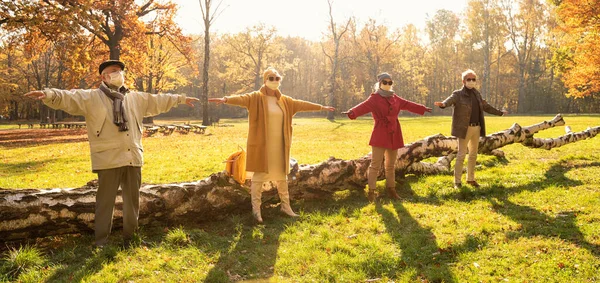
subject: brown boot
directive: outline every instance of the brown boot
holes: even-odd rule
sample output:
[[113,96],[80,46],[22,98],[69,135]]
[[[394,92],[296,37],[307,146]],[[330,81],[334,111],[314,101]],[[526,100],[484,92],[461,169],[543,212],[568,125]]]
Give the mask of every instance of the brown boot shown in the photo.
[[369,189],[368,194],[368,198],[369,202],[374,202],[376,198],[376,193],[374,189]]
[[386,190],[387,193],[389,198],[396,200],[400,199],[400,198],[395,189],[395,187],[387,187]]

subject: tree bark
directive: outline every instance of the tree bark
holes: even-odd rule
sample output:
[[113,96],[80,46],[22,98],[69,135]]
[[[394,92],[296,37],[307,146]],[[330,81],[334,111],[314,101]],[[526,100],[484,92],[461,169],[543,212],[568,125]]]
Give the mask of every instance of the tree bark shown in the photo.
[[[0,241],[12,241],[60,234],[90,232],[93,227],[95,198],[97,187],[97,181],[92,181],[83,187],[74,189],[24,190],[0,190]],[[231,213],[246,211],[250,211],[249,187],[237,183],[223,172],[218,172],[205,179],[195,182],[172,184],[143,185],[140,194],[140,224],[162,223],[168,225],[179,223],[220,219]],[[343,160],[332,158],[319,164],[299,166],[290,176],[290,194],[293,199],[321,199],[331,197],[335,192],[346,190],[363,190],[367,181],[366,173],[370,164],[370,155],[354,160]],[[448,137],[438,134],[409,144],[398,150],[398,158],[395,164],[398,176],[409,174],[429,174],[450,173],[450,164],[457,152],[458,140],[454,137]],[[600,127],[589,128],[585,131],[573,133],[568,128],[566,135],[552,139],[540,139],[532,137],[539,131],[561,125],[565,123],[559,113],[554,119],[526,127],[521,127],[516,123],[509,129],[480,138],[479,153],[503,156],[498,148],[514,143],[519,143],[529,147],[550,149],[596,136],[600,131]],[[121,226],[122,216],[122,201],[120,195],[116,199],[115,216],[115,227]],[[266,202],[277,199],[276,189],[263,194]],[[431,157],[440,157],[436,163],[431,164],[421,161]]]

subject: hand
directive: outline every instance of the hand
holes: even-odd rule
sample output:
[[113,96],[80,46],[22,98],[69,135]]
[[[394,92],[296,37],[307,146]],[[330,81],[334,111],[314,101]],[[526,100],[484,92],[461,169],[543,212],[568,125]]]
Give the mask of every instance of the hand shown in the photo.
[[426,107],[425,111],[431,113],[432,109],[433,108]]
[[188,106],[193,107],[194,107],[193,101],[194,102],[198,102],[199,100],[198,98],[190,97],[186,97],[186,101],[185,102]]
[[350,111],[344,111],[346,112],[342,112],[340,113],[346,115],[350,113]]
[[506,110],[501,110],[501,112],[503,113],[503,117],[504,116],[508,114],[508,111]]
[[213,102],[217,104],[217,105],[225,103],[228,100],[225,98],[208,98],[209,103],[210,102]]
[[434,105],[440,107],[445,107],[445,104],[442,102],[434,102]]
[[40,91],[32,91],[25,94],[24,95],[24,96],[38,100],[42,100],[42,99],[46,98],[46,94],[44,92]]
[[330,106],[323,106],[323,110],[327,110],[331,112],[335,111],[335,108]]

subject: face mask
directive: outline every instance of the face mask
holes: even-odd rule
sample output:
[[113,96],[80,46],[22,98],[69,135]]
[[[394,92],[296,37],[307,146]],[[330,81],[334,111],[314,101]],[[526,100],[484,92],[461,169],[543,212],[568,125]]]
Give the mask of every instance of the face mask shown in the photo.
[[280,82],[278,81],[266,81],[265,84],[267,87],[273,90],[275,90],[279,88],[280,84]]
[[110,74],[109,73],[110,79],[108,83],[116,87],[120,87],[123,86],[124,82],[124,77],[122,72],[114,72]]
[[380,84],[380,88],[386,91],[391,91],[392,85],[386,85]]
[[476,84],[476,82],[472,81],[467,81],[465,85],[467,88],[471,89],[475,88]]

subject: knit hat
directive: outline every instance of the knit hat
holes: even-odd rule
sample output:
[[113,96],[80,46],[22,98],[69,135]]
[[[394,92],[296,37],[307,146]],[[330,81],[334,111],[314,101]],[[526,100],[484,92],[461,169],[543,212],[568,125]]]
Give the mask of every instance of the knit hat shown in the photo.
[[99,73],[102,74],[102,71],[107,67],[113,65],[118,65],[123,71],[125,68],[125,64],[122,62],[118,60],[107,60],[100,64],[99,69]]
[[384,72],[380,74],[377,77],[378,81],[382,81],[383,79],[387,79],[392,80],[392,78],[390,74],[386,72]]
[[277,70],[272,67],[270,67],[266,69],[263,74],[263,82],[266,81],[267,81],[269,76],[273,76],[282,78],[282,77],[278,72]]

